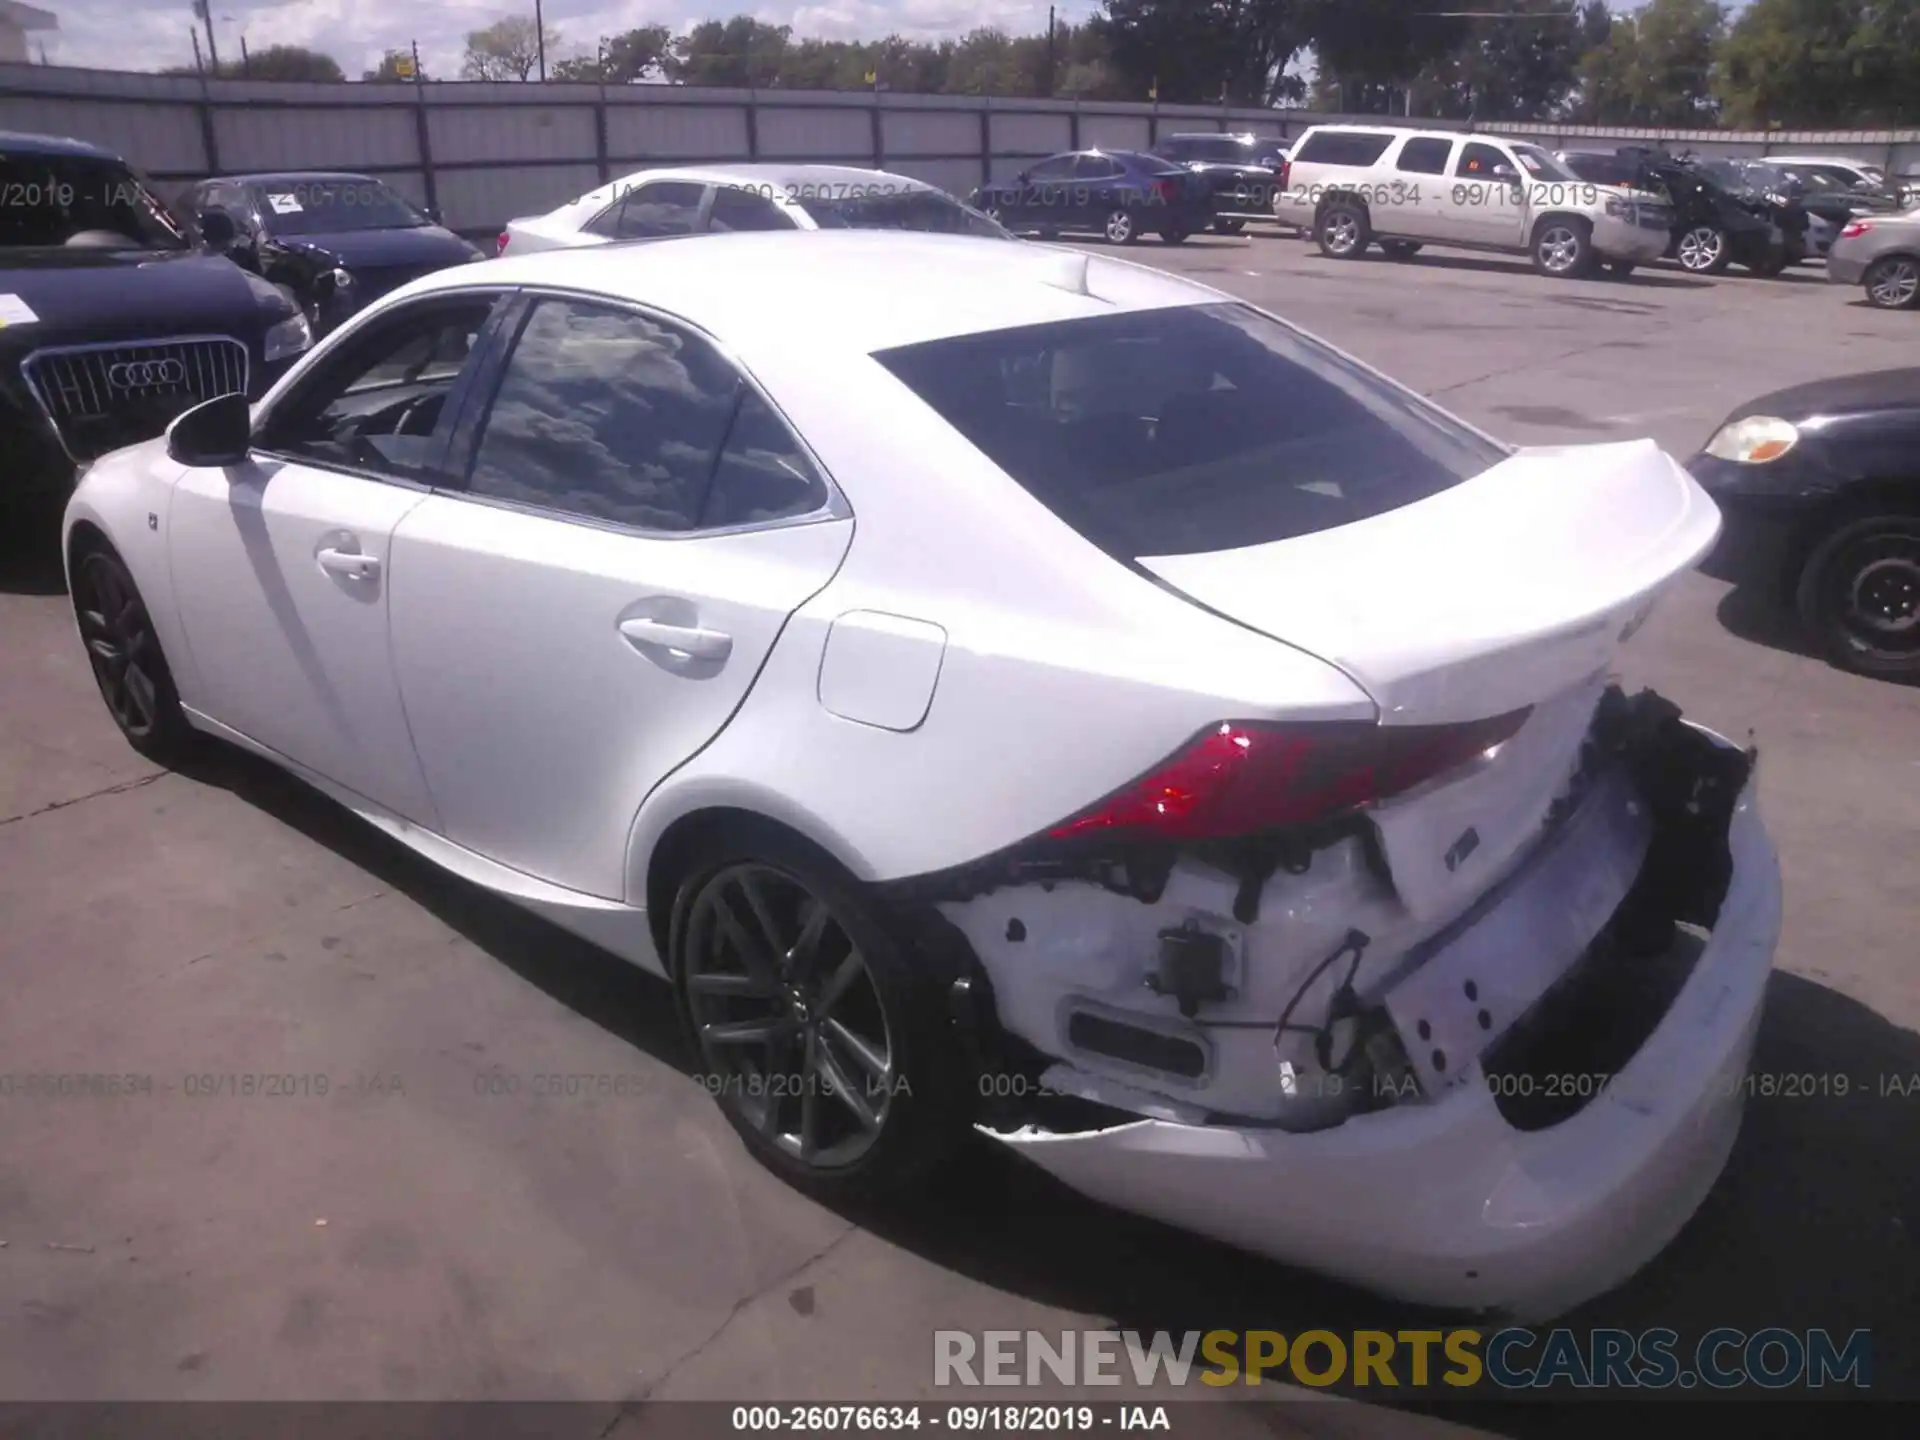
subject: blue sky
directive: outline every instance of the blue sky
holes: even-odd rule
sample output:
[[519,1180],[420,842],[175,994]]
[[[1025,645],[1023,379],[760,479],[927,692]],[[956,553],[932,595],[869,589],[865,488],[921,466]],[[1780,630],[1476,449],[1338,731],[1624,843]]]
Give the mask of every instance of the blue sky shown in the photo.
[[[896,32],[918,40],[955,36],[985,24],[1025,34],[1045,28],[1046,0],[541,0],[547,24],[561,33],[562,45],[548,60],[595,50],[598,37],[653,22],[679,29],[694,21],[749,11],[767,22],[792,25],[798,35],[828,38],[873,38]],[[417,42],[429,73],[456,74],[465,34],[515,12],[531,13],[532,0],[508,5],[494,0],[287,0],[212,0],[221,56],[237,56],[242,35],[254,51],[276,43],[305,45],[331,54],[351,76],[371,67],[386,49]],[[59,17],[60,31],[46,38],[48,58],[56,64],[142,69],[192,62],[190,0],[36,0]],[[1097,0],[1055,0],[1060,19],[1081,20],[1098,9]],[[1616,0],[1615,9],[1632,10],[1645,0]]]

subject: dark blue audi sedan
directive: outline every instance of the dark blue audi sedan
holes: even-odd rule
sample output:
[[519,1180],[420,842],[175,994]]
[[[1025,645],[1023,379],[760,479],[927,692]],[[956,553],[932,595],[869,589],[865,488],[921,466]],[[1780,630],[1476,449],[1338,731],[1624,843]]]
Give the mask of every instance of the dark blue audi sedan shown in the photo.
[[1215,218],[1211,187],[1204,177],[1160,157],[1126,150],[1084,150],[1053,155],[1021,171],[1009,181],[992,183],[976,190],[968,202],[1015,232],[1039,232],[1044,238],[1067,232],[1098,233],[1114,244],[1131,244],[1150,231],[1175,244],[1210,226]]

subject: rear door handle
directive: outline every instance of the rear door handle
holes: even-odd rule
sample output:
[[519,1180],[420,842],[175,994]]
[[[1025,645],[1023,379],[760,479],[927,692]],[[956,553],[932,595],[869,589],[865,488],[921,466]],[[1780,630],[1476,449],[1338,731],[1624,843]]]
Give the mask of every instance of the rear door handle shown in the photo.
[[329,573],[355,579],[369,579],[378,575],[381,566],[378,558],[369,555],[330,548],[324,548],[317,552],[316,558],[321,569]]
[[695,659],[714,661],[724,660],[729,656],[733,642],[730,636],[722,632],[697,627],[679,626],[649,618],[641,617],[623,621],[619,627],[620,633],[637,647],[654,647],[668,650]]

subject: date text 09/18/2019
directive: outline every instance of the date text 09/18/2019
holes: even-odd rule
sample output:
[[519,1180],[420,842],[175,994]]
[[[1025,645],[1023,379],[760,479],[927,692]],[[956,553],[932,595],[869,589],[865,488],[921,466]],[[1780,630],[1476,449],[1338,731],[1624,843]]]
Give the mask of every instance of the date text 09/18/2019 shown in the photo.
[[1372,208],[1415,207],[1445,203],[1457,208],[1514,207],[1534,211],[1564,207],[1593,207],[1604,199],[1602,187],[1587,183],[1565,182],[1513,182],[1478,180],[1395,181],[1318,183],[1299,186],[1286,192],[1291,201],[1315,205],[1338,199],[1352,200]]

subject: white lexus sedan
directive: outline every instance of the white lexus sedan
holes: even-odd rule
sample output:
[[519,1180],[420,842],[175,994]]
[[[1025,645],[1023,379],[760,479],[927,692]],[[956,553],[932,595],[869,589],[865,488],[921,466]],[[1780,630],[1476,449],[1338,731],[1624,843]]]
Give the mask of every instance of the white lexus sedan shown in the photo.
[[545,214],[511,220],[497,239],[496,254],[517,256],[537,250],[594,246],[617,240],[648,239],[718,232],[853,229],[903,230],[1015,239],[1013,234],[991,218],[925,181],[892,172],[838,165],[742,163],[643,170],[624,176]]
[[209,735],[267,756],[417,852],[670,980],[711,1089],[750,1150],[791,1181],[827,1195],[903,1188],[977,1131],[1098,1199],[1415,1301],[1543,1318],[1622,1281],[1666,1245],[1711,1188],[1731,1148],[1780,920],[1779,866],[1755,805],[1752,755],[1607,679],[1618,650],[1720,530],[1715,506],[1652,442],[1513,451],[1275,317],[1181,278],[1111,259],[958,236],[746,234],[542,254],[439,272],[386,297],[321,344],[257,404],[217,398],[87,472],[66,512],[66,558],[79,627],[110,710],[135,748],[164,762]]

